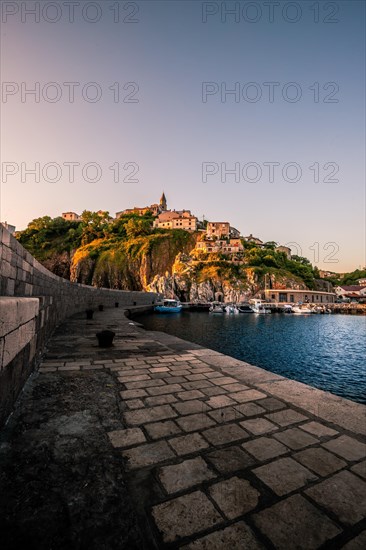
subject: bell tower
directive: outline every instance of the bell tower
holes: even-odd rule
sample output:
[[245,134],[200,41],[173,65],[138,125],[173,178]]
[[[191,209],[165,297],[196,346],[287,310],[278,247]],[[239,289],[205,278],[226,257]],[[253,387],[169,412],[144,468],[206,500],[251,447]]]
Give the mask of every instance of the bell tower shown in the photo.
[[159,205],[162,211],[166,211],[167,209],[167,202],[166,197],[164,191],[160,199]]

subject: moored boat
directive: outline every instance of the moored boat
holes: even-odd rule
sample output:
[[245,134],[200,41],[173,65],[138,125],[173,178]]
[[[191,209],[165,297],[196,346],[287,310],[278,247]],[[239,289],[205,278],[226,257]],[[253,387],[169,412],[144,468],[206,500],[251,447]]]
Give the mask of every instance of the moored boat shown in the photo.
[[168,299],[164,299],[162,303],[155,306],[154,311],[160,313],[179,313],[182,309],[182,305],[179,300]]
[[238,304],[237,308],[238,308],[239,313],[254,313],[253,309],[250,307],[249,303],[240,303],[242,304]]
[[225,313],[225,308],[223,304],[219,302],[212,302],[209,312],[213,314],[221,314]]

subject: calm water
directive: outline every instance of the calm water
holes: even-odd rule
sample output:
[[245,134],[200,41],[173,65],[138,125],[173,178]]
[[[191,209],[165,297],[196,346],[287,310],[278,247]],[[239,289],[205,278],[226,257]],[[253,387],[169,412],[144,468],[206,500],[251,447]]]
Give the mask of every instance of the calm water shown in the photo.
[[366,363],[365,356],[366,330],[366,317],[342,315],[311,315],[307,316],[278,314],[264,315],[247,314],[233,315],[211,315],[201,312],[183,312],[179,314],[145,314],[136,319],[144,325],[146,329],[163,331],[261,367],[270,371],[355,401],[366,404]]

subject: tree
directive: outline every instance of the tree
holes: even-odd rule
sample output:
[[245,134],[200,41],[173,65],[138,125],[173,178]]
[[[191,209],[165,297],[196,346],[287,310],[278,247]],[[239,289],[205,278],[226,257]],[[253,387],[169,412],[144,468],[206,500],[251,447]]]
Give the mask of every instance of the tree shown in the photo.
[[151,222],[147,219],[130,219],[127,223],[125,227],[126,233],[128,239],[133,239],[138,236],[147,235],[151,233]]

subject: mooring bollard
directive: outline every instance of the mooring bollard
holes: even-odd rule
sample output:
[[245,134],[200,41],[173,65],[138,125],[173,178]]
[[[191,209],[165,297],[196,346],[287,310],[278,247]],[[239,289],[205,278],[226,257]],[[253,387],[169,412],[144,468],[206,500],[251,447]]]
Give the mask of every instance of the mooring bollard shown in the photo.
[[118,308],[119,306],[119,302],[115,302],[115,307]]
[[92,309],[87,309],[86,312],[86,318],[89,319],[93,319],[94,310]]
[[113,340],[115,336],[114,332],[109,330],[105,330],[95,334],[98,340],[98,343],[99,347],[111,347],[113,344]]
[[103,305],[99,305],[98,307],[99,311],[103,311],[104,310],[104,306]]

